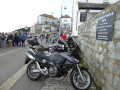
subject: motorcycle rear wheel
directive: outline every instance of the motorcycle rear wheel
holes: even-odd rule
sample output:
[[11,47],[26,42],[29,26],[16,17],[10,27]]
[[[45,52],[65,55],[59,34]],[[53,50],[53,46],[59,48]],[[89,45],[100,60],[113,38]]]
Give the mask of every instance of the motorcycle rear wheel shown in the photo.
[[91,75],[90,74],[87,70],[83,69],[82,68],[81,72],[83,76],[84,80],[84,82],[82,79],[79,74],[77,70],[74,70],[71,76],[71,83],[76,90],[88,90],[90,88],[92,81]]
[[35,62],[32,62],[28,65],[27,70],[27,75],[30,79],[34,81],[38,80],[41,76],[39,72],[32,72],[32,70],[34,70],[38,68]]

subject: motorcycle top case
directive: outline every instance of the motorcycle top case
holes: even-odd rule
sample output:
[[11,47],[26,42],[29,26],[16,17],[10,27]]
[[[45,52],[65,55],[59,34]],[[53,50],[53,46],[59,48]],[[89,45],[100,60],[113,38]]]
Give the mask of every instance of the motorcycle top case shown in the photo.
[[31,46],[39,45],[38,40],[35,38],[31,38],[27,40],[28,44],[33,45]]

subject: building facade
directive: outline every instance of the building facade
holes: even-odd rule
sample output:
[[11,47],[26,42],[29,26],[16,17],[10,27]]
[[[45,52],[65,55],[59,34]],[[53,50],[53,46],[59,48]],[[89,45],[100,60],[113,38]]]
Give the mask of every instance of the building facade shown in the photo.
[[53,24],[57,24],[58,21],[59,20],[51,15],[45,14],[41,14],[43,15],[39,15],[37,18],[37,24],[41,24],[46,25],[47,24],[52,25]]
[[72,18],[73,16],[72,25],[72,34],[75,36],[79,35],[78,34],[78,27],[79,25],[93,17],[105,8],[118,1],[120,0],[93,0],[95,1],[91,0],[73,0],[73,11]]
[[58,31],[67,31],[71,32],[71,17],[70,17],[67,15],[63,16],[60,18],[60,30]]

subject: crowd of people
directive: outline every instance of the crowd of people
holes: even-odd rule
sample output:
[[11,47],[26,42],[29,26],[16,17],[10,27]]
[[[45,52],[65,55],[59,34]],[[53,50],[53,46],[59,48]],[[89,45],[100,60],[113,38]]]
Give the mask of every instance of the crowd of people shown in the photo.
[[0,32],[0,48],[6,48],[6,46],[11,47],[15,46],[18,47],[18,46],[25,47],[25,41],[26,37],[24,33],[20,34],[13,33],[15,34],[10,33],[6,33],[2,32],[1,34]]
[[15,46],[16,47],[20,47],[18,46],[25,47],[25,42],[26,38],[31,37],[37,36],[37,37],[39,41],[39,42],[43,42],[43,39],[45,43],[49,43],[56,39],[60,37],[64,40],[70,35],[72,34],[66,33],[61,33],[63,32],[59,33],[55,33],[49,34],[50,33],[42,34],[44,33],[37,34],[33,34],[25,35],[24,33],[20,34],[14,33],[15,34],[10,33],[6,33],[2,32],[1,34],[0,32],[0,48],[6,48],[6,46],[11,47]]
[[35,35],[36,36],[38,37],[39,41],[39,42],[43,42],[44,39],[45,43],[50,43],[54,40],[60,37],[64,40],[69,36],[72,34],[68,33],[64,32],[65,33],[53,33],[55,34],[51,33],[53,34],[47,34],[49,33],[43,34],[43,33]]

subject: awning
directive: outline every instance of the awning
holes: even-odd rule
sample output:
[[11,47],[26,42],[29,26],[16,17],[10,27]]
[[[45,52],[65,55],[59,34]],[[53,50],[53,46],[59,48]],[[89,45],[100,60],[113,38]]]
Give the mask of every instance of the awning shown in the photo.
[[88,3],[78,2],[78,5],[79,9],[89,9],[98,10],[102,10],[107,7],[111,5],[112,4],[104,4],[106,3],[100,4],[92,3]]

